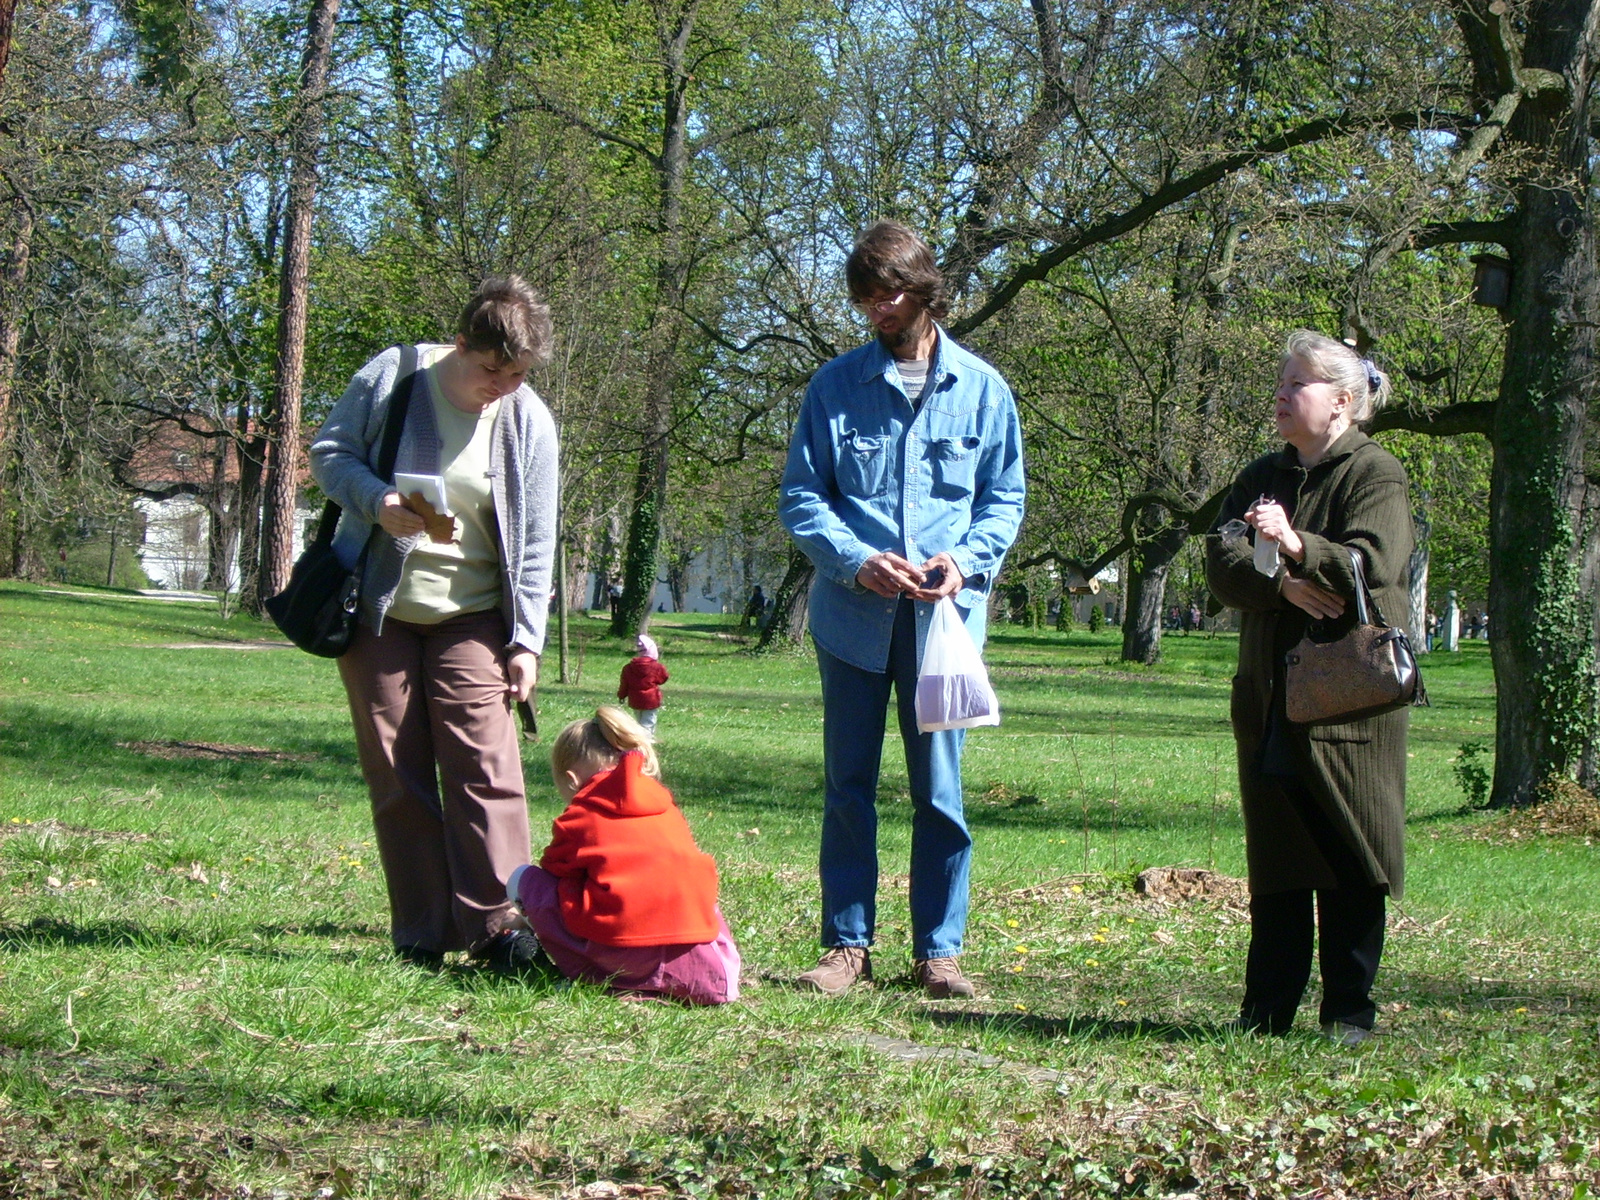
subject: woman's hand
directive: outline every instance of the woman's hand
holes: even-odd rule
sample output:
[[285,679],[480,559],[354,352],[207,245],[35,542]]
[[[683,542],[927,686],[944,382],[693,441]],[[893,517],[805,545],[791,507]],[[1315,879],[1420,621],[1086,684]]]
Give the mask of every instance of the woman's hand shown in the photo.
[[1277,541],[1281,552],[1296,562],[1304,560],[1304,542],[1292,527],[1283,506],[1275,501],[1261,500],[1251,505],[1244,515],[1245,521],[1256,529],[1259,534]]
[[378,516],[378,523],[387,532],[397,539],[409,538],[421,534],[425,527],[423,517],[411,510],[407,502],[397,491],[392,490],[383,497]]
[[506,660],[506,668],[508,679],[508,692],[517,702],[526,701],[533,692],[537,680],[539,656],[527,649],[517,648],[509,654]]
[[1307,580],[1289,576],[1282,581],[1281,593],[1284,598],[1316,619],[1332,619],[1342,615],[1347,603],[1341,596]]

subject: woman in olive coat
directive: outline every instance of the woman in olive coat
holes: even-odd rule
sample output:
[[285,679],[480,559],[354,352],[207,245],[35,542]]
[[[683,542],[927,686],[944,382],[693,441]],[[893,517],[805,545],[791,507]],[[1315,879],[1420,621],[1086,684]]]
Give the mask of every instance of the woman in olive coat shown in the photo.
[[[1251,896],[1252,928],[1240,1025],[1277,1034],[1289,1030],[1310,975],[1315,920],[1323,985],[1320,1019],[1324,1035],[1349,1045],[1366,1039],[1376,1022],[1371,994],[1383,945],[1386,895],[1402,896],[1407,713],[1404,709],[1361,720],[1317,725],[1291,725],[1284,706],[1285,656],[1317,618],[1335,635],[1347,631],[1355,621],[1354,578],[1348,551],[1357,550],[1379,611],[1395,616],[1408,613],[1408,570],[1413,538],[1406,477],[1397,460],[1355,427],[1388,397],[1389,381],[1371,362],[1343,343],[1304,330],[1289,337],[1275,396],[1275,423],[1287,446],[1253,462],[1240,473],[1207,541],[1207,578],[1217,599],[1241,612],[1239,671],[1233,682],[1231,717],[1237,745]],[[1241,521],[1278,545],[1281,568],[1271,577],[1256,569],[1251,542],[1221,533],[1229,521]]]

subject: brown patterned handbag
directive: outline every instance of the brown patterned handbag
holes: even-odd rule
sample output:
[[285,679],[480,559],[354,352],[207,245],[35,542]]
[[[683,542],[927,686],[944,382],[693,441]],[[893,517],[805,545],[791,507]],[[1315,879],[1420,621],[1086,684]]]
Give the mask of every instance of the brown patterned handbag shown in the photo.
[[1407,706],[1428,704],[1416,659],[1404,629],[1387,625],[1367,586],[1360,552],[1349,548],[1355,584],[1356,624],[1349,632],[1333,640],[1319,640],[1315,635],[1322,623],[1313,622],[1306,636],[1287,654],[1285,702],[1288,720],[1300,725],[1358,720]]

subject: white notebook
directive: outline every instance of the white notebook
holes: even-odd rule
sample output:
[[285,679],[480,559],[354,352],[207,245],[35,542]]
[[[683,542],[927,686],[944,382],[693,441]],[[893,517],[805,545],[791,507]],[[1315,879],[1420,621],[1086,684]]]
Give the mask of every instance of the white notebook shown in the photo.
[[409,499],[413,493],[419,493],[433,508],[436,513],[447,515],[453,515],[448,505],[443,477],[436,475],[417,474],[406,472],[396,472],[394,478],[394,486],[404,498]]

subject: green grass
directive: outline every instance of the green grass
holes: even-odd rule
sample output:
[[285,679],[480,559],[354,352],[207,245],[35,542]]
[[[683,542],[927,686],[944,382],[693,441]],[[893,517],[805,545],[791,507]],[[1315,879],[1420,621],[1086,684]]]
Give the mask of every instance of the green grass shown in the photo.
[[[723,874],[725,909],[748,966],[746,999],[718,1011],[618,1002],[595,988],[499,981],[461,964],[436,977],[397,966],[387,954],[384,893],[335,667],[290,650],[172,649],[178,643],[270,640],[263,626],[200,606],[0,587],[0,1196],[556,1196],[594,1179],[654,1185],[673,1195],[1335,1195],[1541,1195],[1586,1195],[1600,1164],[1600,861],[1582,838],[1494,839],[1492,816],[1466,812],[1450,766],[1460,743],[1493,734],[1493,686],[1485,644],[1423,661],[1434,706],[1413,717],[1407,894],[1392,923],[1379,994],[1388,1035],[1351,1052],[1314,1038],[1314,998],[1286,1040],[1230,1036],[1248,931],[1238,909],[1208,902],[1167,907],[1130,889],[1139,867],[1181,864],[1244,872],[1226,695],[1236,647],[1230,637],[1168,637],[1163,665],[1135,671],[1118,664],[1116,633],[996,631],[988,652],[1006,721],[969,737],[965,783],[976,848],[967,966],[981,987],[978,1004],[930,1004],[910,988],[905,890],[910,807],[894,732],[884,759],[879,984],[828,1003],[785,986],[816,954],[821,711],[813,661],[803,654],[750,658],[720,618],[661,616],[653,627],[672,675],[662,720],[664,775]],[[611,699],[625,651],[581,619],[582,682],[540,689],[546,733]],[[558,808],[541,747],[526,747],[535,843]],[[253,747],[273,755],[162,759],[137,746],[172,741]]]

